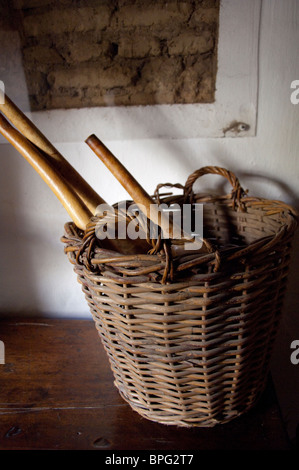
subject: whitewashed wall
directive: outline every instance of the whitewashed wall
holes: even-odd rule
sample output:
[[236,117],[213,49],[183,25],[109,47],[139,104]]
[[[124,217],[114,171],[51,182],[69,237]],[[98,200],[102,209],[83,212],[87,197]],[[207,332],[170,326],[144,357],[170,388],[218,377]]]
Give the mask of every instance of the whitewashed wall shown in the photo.
[[[250,194],[283,200],[297,206],[299,199],[299,166],[298,162],[299,146],[299,105],[293,105],[290,100],[292,80],[299,79],[299,3],[295,0],[264,0],[262,4],[259,47],[259,69],[258,108],[256,136],[236,138],[202,138],[170,139],[156,138],[123,140],[105,139],[105,135],[99,135],[150,193],[159,182],[168,181],[184,183],[189,173],[204,165],[219,165],[234,171],[239,176],[244,187],[249,189]],[[0,309],[3,314],[39,314],[60,317],[89,317],[89,312],[79,285],[64,254],[60,238],[63,232],[63,226],[68,217],[65,211],[55,197],[25,160],[15,152],[11,146],[3,143],[0,147],[1,166],[0,179],[1,244]],[[112,203],[127,197],[125,192],[86,145],[82,142],[53,142],[60,151],[107,201]],[[297,301],[296,268],[290,286],[289,299]],[[59,135],[63,124],[67,132],[72,127],[71,110],[59,124]],[[219,178],[210,176],[205,178],[205,184],[211,187],[219,184]],[[147,127],[147,123],[141,119],[131,125]],[[42,129],[47,136],[46,122],[44,119]]]

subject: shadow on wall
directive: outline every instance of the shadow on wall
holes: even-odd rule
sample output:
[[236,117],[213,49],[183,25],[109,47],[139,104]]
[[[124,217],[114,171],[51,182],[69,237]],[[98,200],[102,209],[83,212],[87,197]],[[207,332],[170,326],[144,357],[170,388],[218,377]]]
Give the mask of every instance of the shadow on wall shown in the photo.
[[28,312],[28,305],[37,305],[36,296],[36,282],[34,270],[32,266],[31,252],[28,249],[28,241],[25,234],[26,230],[26,216],[23,211],[22,198],[22,190],[20,166],[20,162],[13,154],[13,150],[7,145],[0,145],[1,172],[0,173],[0,206],[1,228],[0,238],[1,242],[1,260],[0,271],[1,303],[0,305],[1,315],[18,314],[17,313],[31,315],[37,314],[31,308]]
[[[26,222],[22,204],[22,194],[21,169],[23,162],[18,160],[23,157],[15,157],[15,152],[10,145],[0,144],[0,156],[1,162],[0,183],[1,249],[0,282],[1,290],[1,302],[0,307],[1,315],[11,314],[11,306],[14,305],[14,314],[23,313],[26,308],[26,299],[31,298],[31,303],[35,304],[36,289],[34,275],[31,264],[31,256],[26,249],[27,244],[24,240],[24,233]],[[6,93],[25,111],[29,109],[29,102],[20,49],[20,40],[18,32],[13,23],[13,18],[9,15],[8,1],[3,1],[0,8],[1,74],[1,79],[4,84]],[[26,311],[27,314],[33,314],[37,312]]]
[[[279,327],[271,362],[271,373],[275,386],[276,394],[278,398],[282,417],[284,421],[289,438],[292,444],[298,448],[299,442],[299,397],[299,363],[294,363],[291,359],[291,354],[296,351],[291,347],[293,341],[299,341],[299,318],[298,314],[299,304],[299,293],[298,288],[299,274],[298,270],[299,260],[299,230],[297,229],[294,240],[289,273],[287,289],[284,305],[282,319]],[[299,358],[297,352],[295,357]]]

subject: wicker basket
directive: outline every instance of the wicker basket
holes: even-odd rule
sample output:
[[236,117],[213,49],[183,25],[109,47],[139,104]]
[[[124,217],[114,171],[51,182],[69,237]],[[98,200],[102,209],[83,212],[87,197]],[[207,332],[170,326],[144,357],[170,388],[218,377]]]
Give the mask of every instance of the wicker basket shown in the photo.
[[[140,415],[153,421],[180,426],[197,426],[208,427],[227,422],[249,410],[258,400],[265,386],[269,369],[269,361],[280,318],[287,277],[292,237],[296,226],[296,215],[293,209],[282,202],[250,197],[244,192],[234,174],[220,167],[205,167],[191,174],[183,188],[183,195],[165,197],[162,202],[193,203],[204,203],[204,234],[209,252],[172,257],[167,242],[153,254],[126,256],[101,248],[95,236],[96,218],[92,219],[85,234],[70,223],[65,225],[65,249],[81,284],[111,365],[117,387],[121,395]],[[198,177],[209,173],[220,174],[229,180],[234,190],[227,196],[203,196],[193,193],[193,184]],[[158,199],[160,184],[155,194]]]

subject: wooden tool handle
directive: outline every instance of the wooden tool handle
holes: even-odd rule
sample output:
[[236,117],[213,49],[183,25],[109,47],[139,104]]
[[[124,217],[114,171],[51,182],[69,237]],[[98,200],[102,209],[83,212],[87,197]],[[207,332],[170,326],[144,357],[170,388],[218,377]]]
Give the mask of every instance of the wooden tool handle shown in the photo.
[[91,135],[85,141],[94,152],[102,161],[122,185],[130,195],[137,204],[142,204],[148,209],[150,205],[154,203],[153,199],[152,199],[144,189],[128,171],[116,157],[112,153],[95,135]]
[[181,228],[176,226],[158,209],[157,205],[154,201],[144,189],[103,143],[93,134],[85,141],[94,152],[102,161],[122,185],[144,214],[157,225],[161,227],[164,237],[167,238],[182,239],[182,232]]
[[20,132],[25,137],[36,146],[39,150],[45,154],[53,166],[63,177],[68,183],[70,188],[74,190],[93,214],[95,214],[97,206],[105,202],[82,177],[69,163],[42,133],[12,101],[7,95],[3,95],[0,101],[0,110]]
[[85,230],[87,224],[92,216],[92,214],[80,198],[64,179],[57,173],[43,153],[42,153],[17,130],[0,114],[0,132],[32,166],[42,178],[54,193],[67,211],[73,221],[80,229]]

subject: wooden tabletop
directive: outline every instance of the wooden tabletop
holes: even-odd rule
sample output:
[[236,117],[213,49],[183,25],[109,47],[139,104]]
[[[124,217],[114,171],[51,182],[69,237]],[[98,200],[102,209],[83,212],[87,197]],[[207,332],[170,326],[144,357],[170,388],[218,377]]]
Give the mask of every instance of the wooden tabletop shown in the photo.
[[291,449],[282,422],[271,381],[262,398],[256,407],[246,414],[229,423],[211,428],[179,428],[152,422],[139,416],[120,396],[113,383],[113,378],[106,355],[92,320],[38,319],[23,318],[13,319],[3,317],[0,321],[0,339],[5,345],[5,363],[0,365],[0,449],[13,450],[17,449],[36,450],[151,450],[159,451],[208,450],[270,450]]

